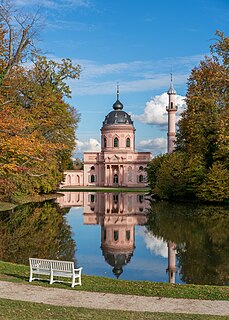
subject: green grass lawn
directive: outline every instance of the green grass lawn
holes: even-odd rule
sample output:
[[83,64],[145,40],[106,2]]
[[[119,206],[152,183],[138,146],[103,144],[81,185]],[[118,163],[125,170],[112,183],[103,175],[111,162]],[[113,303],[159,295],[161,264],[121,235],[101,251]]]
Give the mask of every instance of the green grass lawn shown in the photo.
[[111,310],[89,309],[84,308],[64,307],[34,303],[17,301],[13,301],[4,299],[0,299],[0,319],[3,320],[43,320],[47,319],[52,320],[72,320],[70,319],[79,320],[91,320],[89,319],[98,320],[112,320],[116,319],[125,320],[194,320],[225,320],[229,318],[225,316],[196,315],[191,314],[189,315],[185,314],[163,313],[136,312]]
[[[154,296],[159,297],[182,298],[218,300],[229,300],[229,287],[194,285],[184,285],[164,283],[157,283],[145,281],[132,281],[118,280],[102,277],[82,275],[82,287],[77,286],[73,289],[67,284],[54,283],[52,287],[59,288],[63,288],[71,290],[76,290],[91,291],[111,293],[118,293],[130,295]],[[0,280],[15,282],[28,283],[29,273],[29,267],[27,266],[0,261]],[[31,285],[46,286],[50,287],[49,283],[46,281],[33,281]]]

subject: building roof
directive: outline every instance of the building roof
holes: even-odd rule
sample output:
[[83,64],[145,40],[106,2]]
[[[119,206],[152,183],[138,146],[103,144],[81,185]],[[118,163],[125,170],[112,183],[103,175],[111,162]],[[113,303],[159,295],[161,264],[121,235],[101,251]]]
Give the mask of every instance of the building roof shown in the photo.
[[130,115],[125,112],[126,111],[118,110],[114,110],[116,111],[112,111],[106,116],[104,121],[103,122],[103,127],[104,125],[123,124],[129,124],[133,125],[133,121],[131,119]]
[[117,99],[113,106],[114,111],[112,111],[106,116],[104,121],[103,122],[103,127],[104,125],[123,124],[129,124],[133,125],[133,122],[129,114],[122,110],[123,108],[123,104],[120,102],[119,97],[119,88],[117,85]]

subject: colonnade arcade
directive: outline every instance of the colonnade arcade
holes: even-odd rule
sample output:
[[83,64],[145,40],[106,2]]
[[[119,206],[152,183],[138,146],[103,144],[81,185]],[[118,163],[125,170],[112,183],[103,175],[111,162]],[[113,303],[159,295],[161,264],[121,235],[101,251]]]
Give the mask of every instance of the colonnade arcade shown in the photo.
[[109,165],[105,165],[105,185],[108,186],[113,186],[117,185],[121,186],[125,184],[124,170],[124,166],[115,164],[114,165],[110,164]]

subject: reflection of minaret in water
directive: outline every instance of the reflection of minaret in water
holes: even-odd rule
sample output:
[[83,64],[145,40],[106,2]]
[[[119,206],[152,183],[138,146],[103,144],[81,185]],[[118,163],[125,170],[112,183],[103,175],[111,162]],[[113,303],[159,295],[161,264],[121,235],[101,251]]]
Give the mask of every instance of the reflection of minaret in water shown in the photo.
[[167,270],[169,283],[175,283],[176,267],[176,244],[170,241],[168,243],[168,266]]

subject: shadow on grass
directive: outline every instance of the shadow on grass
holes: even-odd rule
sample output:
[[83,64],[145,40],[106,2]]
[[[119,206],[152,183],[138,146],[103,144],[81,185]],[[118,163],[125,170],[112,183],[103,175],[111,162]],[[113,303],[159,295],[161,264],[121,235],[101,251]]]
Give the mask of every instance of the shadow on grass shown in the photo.
[[11,278],[18,279],[25,281],[28,281],[29,277],[27,276],[25,276],[17,274],[8,273],[4,273],[0,275],[0,277],[7,278],[7,277],[13,279]]
[[[71,287],[71,283],[63,280],[58,280],[52,284],[50,284],[50,280],[46,278],[42,279],[35,279],[30,283],[29,280],[29,276],[25,276],[17,274],[7,273],[5,273],[0,275],[0,280],[6,280],[8,279],[15,280],[15,282],[25,282],[26,284],[30,284],[34,285],[39,286],[43,286],[57,288],[57,287],[67,289],[75,289]],[[74,288],[78,287],[79,289],[79,286],[77,286]]]

